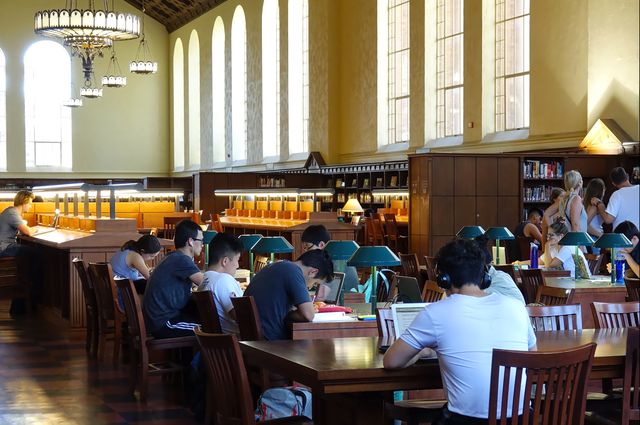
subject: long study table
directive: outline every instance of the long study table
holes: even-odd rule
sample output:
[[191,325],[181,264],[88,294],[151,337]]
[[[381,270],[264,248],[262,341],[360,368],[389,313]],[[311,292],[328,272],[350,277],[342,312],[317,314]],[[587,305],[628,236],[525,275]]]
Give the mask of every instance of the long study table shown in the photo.
[[[421,361],[405,369],[397,370],[385,370],[382,365],[383,356],[378,350],[380,342],[377,337],[357,337],[324,339],[268,341],[241,341],[241,350],[248,361],[310,387],[313,392],[313,423],[338,425],[339,423],[384,424],[383,400],[391,400],[391,392],[395,390],[430,389],[442,387],[438,362],[433,360]],[[586,329],[581,331],[563,331],[537,332],[537,351],[548,351],[572,348],[591,342],[598,343],[590,379],[623,377],[626,348],[626,329]],[[342,412],[338,417],[332,415],[332,408],[341,403],[349,405],[350,409]]]

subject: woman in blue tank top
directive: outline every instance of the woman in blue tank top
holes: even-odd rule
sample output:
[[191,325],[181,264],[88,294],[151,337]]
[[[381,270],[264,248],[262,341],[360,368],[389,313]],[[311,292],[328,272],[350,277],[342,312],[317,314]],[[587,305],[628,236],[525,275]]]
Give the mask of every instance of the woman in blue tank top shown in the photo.
[[160,251],[161,245],[159,241],[155,236],[149,235],[144,235],[136,241],[131,240],[125,243],[120,250],[113,255],[110,261],[115,278],[126,278],[131,280],[148,279],[150,275],[150,271],[146,263],[156,257]]

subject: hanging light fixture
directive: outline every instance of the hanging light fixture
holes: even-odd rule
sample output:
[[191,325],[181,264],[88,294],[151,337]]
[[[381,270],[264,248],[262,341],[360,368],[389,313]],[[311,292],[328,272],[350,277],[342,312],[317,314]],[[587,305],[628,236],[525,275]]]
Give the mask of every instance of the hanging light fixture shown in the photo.
[[95,80],[93,73],[91,73],[88,79],[85,79],[85,86],[80,89],[80,93],[83,97],[91,99],[98,98],[102,97],[103,93],[103,89],[96,87]]
[[117,57],[116,56],[115,49],[112,45],[111,52],[111,56],[107,70],[106,74],[102,78],[102,85],[106,87],[113,87],[117,88],[126,86],[127,82],[127,77],[122,74]]
[[84,9],[78,9],[78,0],[66,0],[64,9],[45,10],[36,12],[34,22],[34,30],[36,34],[59,39],[63,41],[64,45],[69,47],[73,56],[81,57],[85,86],[80,92],[84,97],[90,88],[94,95],[99,90],[100,94],[90,96],[95,97],[101,96],[101,89],[90,87],[92,83],[94,70],[94,60],[98,57],[102,57],[104,48],[112,47],[114,42],[139,38],[141,26],[138,16],[131,14],[115,11],[113,0],[110,8],[108,0],[103,0],[103,10],[96,9],[95,0],[87,0],[88,8]]
[[77,96],[76,87],[75,89],[75,85],[72,81],[71,86],[71,97],[63,101],[62,105],[66,107],[73,108],[77,108],[82,106],[83,102],[81,98]]
[[158,68],[157,62],[151,60],[151,56],[149,46],[146,40],[144,30],[145,4],[144,0],[142,0],[142,14],[141,37],[140,44],[139,44],[135,60],[131,62],[129,68],[131,73],[140,74],[145,74],[156,73]]

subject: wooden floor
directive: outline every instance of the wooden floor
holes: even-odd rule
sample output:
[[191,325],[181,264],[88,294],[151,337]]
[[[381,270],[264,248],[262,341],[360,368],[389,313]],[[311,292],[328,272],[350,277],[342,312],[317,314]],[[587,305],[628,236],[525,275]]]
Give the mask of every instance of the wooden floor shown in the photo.
[[151,378],[148,404],[141,403],[127,394],[128,376],[126,366],[114,367],[109,357],[103,364],[87,358],[83,341],[68,341],[59,330],[35,317],[29,318],[24,317],[14,318],[8,314],[9,302],[0,301],[0,424],[89,424],[93,425],[112,424],[183,424],[188,425],[197,423],[186,407],[178,403],[179,391],[170,384],[163,383],[159,378]]

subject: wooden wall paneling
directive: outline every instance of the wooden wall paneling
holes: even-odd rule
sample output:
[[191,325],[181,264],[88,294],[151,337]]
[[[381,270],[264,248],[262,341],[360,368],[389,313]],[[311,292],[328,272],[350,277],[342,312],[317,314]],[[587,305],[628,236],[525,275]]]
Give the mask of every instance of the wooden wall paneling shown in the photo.
[[577,157],[569,157],[565,158],[564,171],[575,170],[579,171],[585,179],[591,177],[598,177],[602,178],[608,176],[611,169],[607,157],[597,156],[581,156]]
[[476,157],[476,196],[494,196],[498,194],[497,187],[498,189],[498,159],[495,157]]
[[513,231],[519,222],[520,208],[520,198],[517,196],[503,196],[497,198],[498,202],[497,217],[497,222],[499,226],[504,226]]
[[454,192],[455,196],[476,196],[476,157],[472,156],[456,156],[454,159],[454,165],[455,169],[454,174]]
[[431,195],[436,196],[448,196],[454,194],[454,161],[453,157],[445,156],[434,156],[432,159],[432,166],[431,175],[433,180],[432,185]]
[[[520,174],[521,166],[519,157],[505,157],[503,158],[498,158],[497,167],[498,171],[497,178],[497,187],[498,189],[497,194],[500,196],[513,196],[520,197]],[[519,217],[518,213],[515,217]]]
[[476,197],[476,224],[481,226],[487,229],[499,225],[498,218],[498,197],[490,196],[485,197]]
[[464,226],[471,225],[475,225],[476,221],[476,197],[470,196],[454,197],[454,208],[453,212],[454,216],[454,222],[453,229],[456,233]]
[[454,225],[454,216],[453,212],[454,204],[454,197],[450,196],[432,196],[430,200],[432,217],[431,218],[431,232],[430,237],[438,235],[451,235],[455,234]]
[[431,243],[430,252],[428,255],[432,256],[436,256],[440,248],[452,240],[456,235],[451,234],[449,235],[433,236],[431,239]]

